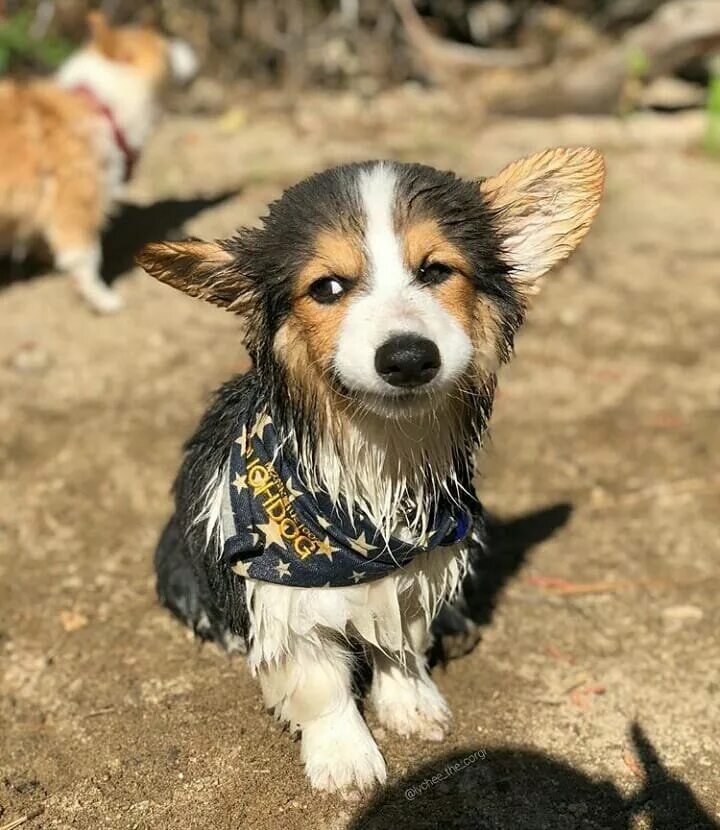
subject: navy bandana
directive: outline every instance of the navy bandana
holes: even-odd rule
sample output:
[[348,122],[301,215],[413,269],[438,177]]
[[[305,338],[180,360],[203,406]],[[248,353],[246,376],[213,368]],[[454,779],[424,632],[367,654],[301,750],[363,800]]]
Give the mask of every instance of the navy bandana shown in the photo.
[[343,505],[333,503],[325,492],[308,492],[298,475],[297,464],[288,448],[281,446],[271,418],[261,409],[252,425],[246,425],[233,445],[230,458],[229,494],[236,534],[226,540],[222,556],[234,572],[243,577],[297,587],[342,587],[380,578],[408,564],[417,554],[462,541],[471,531],[472,500],[469,496],[467,510],[441,501],[435,507],[431,528],[422,544],[409,544],[393,538],[385,541],[363,513],[357,512],[351,515]]

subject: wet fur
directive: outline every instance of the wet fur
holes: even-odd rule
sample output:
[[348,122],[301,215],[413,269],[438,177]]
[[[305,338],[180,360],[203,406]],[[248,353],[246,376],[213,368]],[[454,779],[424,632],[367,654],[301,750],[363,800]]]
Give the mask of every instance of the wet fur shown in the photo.
[[[440,740],[449,724],[449,710],[428,674],[425,659],[432,621],[442,600],[452,598],[485,544],[482,517],[477,516],[474,534],[463,544],[417,556],[411,565],[375,582],[336,589],[295,588],[239,578],[221,559],[222,543],[227,533],[227,460],[232,443],[258,405],[268,408],[280,437],[297,453],[307,487],[321,487],[369,515],[381,532],[413,540],[425,531],[433,496],[441,490],[460,499],[460,488],[473,479],[474,454],[490,420],[497,368],[508,359],[529,298],[549,265],[565,257],[589,228],[602,188],[602,161],[594,150],[556,151],[537,156],[485,183],[471,182],[421,166],[367,163],[328,170],[290,189],[271,208],[261,228],[244,230],[219,244],[194,241],[148,246],[139,261],[157,279],[245,316],[245,342],[254,368],[223,385],[188,445],[175,485],[176,508],[156,552],[159,598],[200,635],[248,652],[249,665],[260,681],[266,705],[293,729],[302,730],[301,754],[313,787],[323,790],[364,789],[385,780],[385,764],[352,698],[352,664],[360,653],[374,666],[370,698],[383,724],[401,734]],[[338,357],[354,305],[373,293],[373,258],[380,252],[390,265],[412,275],[418,248],[440,247],[453,261],[452,286],[421,295],[412,279],[398,290],[438,309],[438,320],[451,320],[460,342],[470,343],[471,354],[457,376],[418,405],[410,402],[368,401],[364,389],[353,389]],[[307,273],[321,274],[327,259],[336,273],[361,261],[363,274],[352,275],[356,293],[325,312],[303,302]],[[348,257],[346,248],[372,225],[373,210],[385,223],[387,232],[367,230],[365,245]],[[532,251],[543,266],[523,261],[517,252]],[[383,212],[380,198],[392,198],[392,210]],[[360,343],[366,332],[360,327],[350,341]]]

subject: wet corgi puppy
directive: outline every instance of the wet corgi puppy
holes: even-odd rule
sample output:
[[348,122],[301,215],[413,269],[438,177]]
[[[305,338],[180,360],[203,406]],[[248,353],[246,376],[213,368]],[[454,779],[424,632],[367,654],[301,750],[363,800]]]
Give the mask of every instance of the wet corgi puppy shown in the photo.
[[168,79],[187,80],[196,72],[196,59],[190,47],[182,41],[169,39],[150,29],[137,27],[111,27],[99,12],[89,17],[90,41],[63,64],[54,78],[27,82],[0,82],[0,158],[7,161],[0,168],[0,246],[15,256],[22,255],[38,238],[48,245],[56,267],[71,276],[79,292],[97,312],[113,312],[121,308],[121,298],[104,283],[100,274],[101,258],[100,235],[124,183],[128,180],[154,120],[160,92]]
[[448,706],[429,675],[425,660],[431,623],[441,601],[452,597],[467,574],[468,560],[484,542],[483,512],[473,489],[475,457],[491,414],[497,369],[511,356],[514,336],[546,272],[572,252],[589,229],[600,203],[605,167],[597,150],[553,149],[511,164],[494,177],[473,181],[417,164],[369,162],[333,168],[290,188],[270,209],[261,226],[220,242],[187,241],[152,244],[142,251],[138,262],[159,281],[236,313],[243,319],[243,341],[254,363],[250,371],[225,383],[188,444],[175,487],[175,511],[162,536],[155,557],[160,599],[199,635],[245,652],[269,708],[301,736],[301,755],[312,786],[324,791],[366,789],[386,778],[385,762],[356,704],[352,682],[354,660],[367,659],[373,667],[370,700],[382,725],[400,734],[441,741],[451,721]]

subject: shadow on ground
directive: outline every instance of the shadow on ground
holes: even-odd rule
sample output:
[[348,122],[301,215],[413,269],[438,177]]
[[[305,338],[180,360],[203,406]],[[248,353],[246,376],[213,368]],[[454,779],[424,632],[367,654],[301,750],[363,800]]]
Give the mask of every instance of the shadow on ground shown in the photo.
[[220,193],[213,196],[188,199],[172,199],[162,200],[145,206],[132,204],[123,204],[119,212],[113,220],[103,238],[103,277],[110,284],[119,276],[133,267],[136,253],[147,243],[172,238],[181,238],[187,235],[180,231],[185,223],[205,210],[215,207],[238,195],[240,191],[234,190]]
[[[122,274],[134,267],[134,259],[139,250],[149,242],[185,236],[181,230],[185,223],[207,209],[213,208],[238,195],[238,190],[233,190],[206,197],[161,200],[148,205],[121,204],[103,236],[102,242],[103,254],[102,274],[105,282],[111,284]],[[0,257],[0,290],[15,282],[32,279],[46,273],[51,267],[49,253],[40,243],[25,257],[25,252],[17,251],[15,257]]]
[[687,785],[673,775],[662,763],[648,738],[637,723],[632,725],[631,737],[638,764],[639,790],[627,797],[610,781],[592,779],[562,762],[540,753],[522,749],[470,747],[424,766],[381,792],[352,823],[351,830],[383,830],[396,827],[415,829],[446,827],[470,830],[631,830],[639,816],[647,830],[718,830],[720,825],[704,811]]
[[459,596],[452,604],[444,603],[433,625],[433,646],[429,655],[431,666],[470,653],[481,638],[481,627],[490,624],[497,601],[506,585],[525,563],[531,550],[551,537],[567,523],[572,513],[572,505],[565,503],[559,503],[510,520],[505,520],[486,514],[487,546],[471,554],[469,573],[462,584]]

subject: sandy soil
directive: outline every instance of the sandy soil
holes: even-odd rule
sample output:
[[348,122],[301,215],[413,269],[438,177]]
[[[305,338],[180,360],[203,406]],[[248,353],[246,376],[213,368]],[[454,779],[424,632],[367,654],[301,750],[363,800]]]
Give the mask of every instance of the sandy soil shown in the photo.
[[[350,99],[307,102],[290,115],[264,104],[219,120],[168,118],[152,141],[130,194],[135,206],[121,213],[107,239],[107,271],[129,304],[126,313],[111,319],[94,318],[55,274],[3,282],[0,300],[0,826],[29,814],[25,828],[150,829],[455,827],[492,829],[661,828],[668,830],[720,827],[719,495],[720,295],[718,288],[720,166],[691,149],[700,127],[698,118],[486,123],[458,119],[449,102],[426,104],[413,97],[366,106]],[[213,387],[245,364],[236,319],[155,284],[130,266],[132,251],[144,240],[179,233],[220,236],[258,216],[267,200],[303,174],[338,160],[383,156],[421,160],[479,176],[524,152],[568,141],[597,143],[608,152],[609,176],[605,206],[582,251],[550,281],[518,343],[516,361],[503,377],[481,490],[486,503],[505,519],[501,545],[489,565],[482,640],[471,654],[434,670],[455,714],[454,731],[442,746],[395,739],[368,718],[389,764],[388,790],[354,804],[313,794],[304,780],[297,747],[267,715],[244,663],[194,641],[154,600],[151,552],[169,506],[168,488],[186,438]]]

